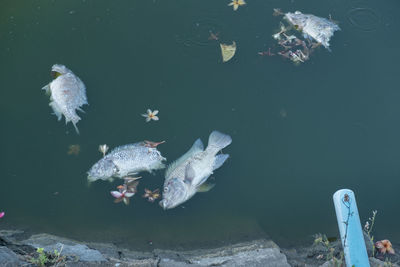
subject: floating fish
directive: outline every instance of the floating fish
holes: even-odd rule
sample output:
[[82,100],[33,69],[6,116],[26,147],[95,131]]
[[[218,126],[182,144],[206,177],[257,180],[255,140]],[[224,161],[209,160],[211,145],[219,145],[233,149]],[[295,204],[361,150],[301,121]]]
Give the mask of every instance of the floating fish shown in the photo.
[[234,40],[232,44],[233,45],[222,44],[222,43],[220,44],[222,56],[223,62],[226,62],[230,60],[235,55],[236,49],[236,44]]
[[163,193],[163,198],[159,205],[165,209],[171,209],[183,203],[192,197],[197,192],[205,192],[211,189],[212,186],[205,183],[210,175],[224,163],[229,156],[228,154],[217,154],[220,150],[229,145],[232,141],[230,136],[214,130],[210,135],[207,148],[205,150],[201,140],[197,139],[190,150],[169,166],[166,172]]
[[109,149],[109,147],[105,144],[101,145],[99,145],[99,152],[103,153],[103,158]]
[[327,19],[323,18],[310,14],[304,14],[299,11],[293,13],[289,12],[284,15],[284,17],[289,23],[293,25],[295,29],[302,31],[305,38],[311,38],[320,43],[329,50],[329,42],[331,37],[333,36],[334,32],[340,30],[339,26],[333,22]]
[[88,173],[88,181],[91,182],[98,180],[108,180],[112,181],[114,177],[121,178],[144,171],[152,172],[159,169],[165,168],[165,165],[161,162],[166,160],[155,147],[150,147],[144,142],[140,142],[121,146],[114,149],[92,166]]
[[67,123],[71,121],[73,124],[77,133],[79,134],[79,131],[76,125],[81,118],[77,115],[76,110],[83,111],[81,108],[83,105],[88,104],[86,94],[86,89],[84,83],[70,70],[63,65],[56,64],[52,66],[52,70],[51,72],[55,79],[50,83],[42,88],[46,93],[50,94],[50,105],[58,119],[61,120],[63,114]]

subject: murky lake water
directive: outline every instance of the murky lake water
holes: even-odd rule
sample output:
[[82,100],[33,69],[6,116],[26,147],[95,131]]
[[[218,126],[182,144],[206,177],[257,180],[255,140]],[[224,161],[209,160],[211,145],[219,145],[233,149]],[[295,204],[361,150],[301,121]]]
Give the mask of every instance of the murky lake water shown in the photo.
[[[331,195],[339,188],[351,188],[356,192],[361,221],[366,221],[372,209],[377,209],[376,236],[400,241],[400,231],[395,222],[399,221],[400,149],[400,104],[398,34],[400,22],[397,18],[400,4],[395,0],[381,2],[341,0],[327,1],[250,1],[236,12],[226,5],[230,1],[26,1],[0,0],[0,91],[1,155],[0,210],[6,211],[6,215],[0,222],[0,228],[21,228],[35,232],[48,232],[84,240],[107,241],[136,248],[173,247],[183,248],[211,245],[268,235],[284,246],[307,240],[316,232],[338,235]],[[144,189],[162,187],[165,172],[144,175],[137,194],[130,205],[114,204],[110,193],[119,183],[99,182],[87,187],[86,172],[101,156],[97,150],[99,144],[107,143],[111,147],[143,140],[168,141],[158,148],[170,163],[189,149],[196,138],[201,137],[206,144],[209,133],[215,129],[230,134],[234,142],[223,151],[232,157],[214,174],[216,187],[207,193],[197,195],[181,207],[166,211],[140,197]],[[280,19],[271,15],[275,6],[287,11],[300,11],[338,20],[342,31],[336,32],[331,41],[332,54],[321,47],[306,64],[296,66],[277,57],[260,57],[257,52],[265,50],[275,42],[270,35],[276,32]],[[51,80],[50,69],[54,63],[65,64],[86,83],[89,105],[78,124],[81,134],[77,136],[72,126],[57,121],[48,105],[49,99],[40,89]],[[209,30],[220,33],[221,42],[237,41],[237,54],[230,62],[222,64],[218,42],[208,40]],[[148,108],[160,110],[160,121],[146,123],[141,115]],[[82,150],[78,156],[66,154],[71,144],[79,144]]]

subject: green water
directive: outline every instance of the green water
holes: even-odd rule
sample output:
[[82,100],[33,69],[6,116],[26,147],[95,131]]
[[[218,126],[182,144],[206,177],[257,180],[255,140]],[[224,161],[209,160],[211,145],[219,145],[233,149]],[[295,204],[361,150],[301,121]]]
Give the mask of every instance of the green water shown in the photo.
[[[397,0],[380,1],[321,0],[303,1],[250,1],[236,12],[226,5],[230,1],[151,1],[28,1],[0,0],[0,142],[1,152],[0,209],[7,213],[0,221],[0,228],[21,228],[31,232],[47,232],[83,240],[106,241],[137,248],[211,246],[268,235],[284,246],[308,240],[316,232],[338,235],[331,195],[339,188],[350,188],[355,191],[362,223],[370,216],[370,211],[377,208],[376,237],[400,241],[400,231],[395,222],[399,221],[400,143],[399,30],[398,12],[400,4]],[[163,185],[163,171],[144,175],[137,194],[130,205],[114,204],[110,193],[119,183],[100,182],[87,187],[86,172],[101,156],[97,149],[99,144],[106,143],[111,147],[143,140],[168,141],[159,148],[169,163],[185,153],[199,136],[206,144],[209,133],[215,129],[231,135],[234,142],[223,151],[232,157],[214,174],[216,187],[208,193],[197,195],[181,207],[166,211],[140,197],[145,187],[154,189]],[[279,26],[279,18],[271,16],[275,6],[287,11],[297,10],[337,20],[342,30],[331,39],[332,54],[322,47],[304,65],[296,66],[277,57],[260,57],[257,53],[275,44],[271,36]],[[89,105],[78,124],[81,134],[77,136],[72,126],[57,121],[48,105],[49,100],[40,89],[51,80],[50,69],[54,63],[65,64],[86,83]],[[222,63],[218,43],[208,39],[210,31],[220,32],[221,42],[236,41],[238,47],[236,56],[228,63]],[[160,110],[160,121],[146,123],[141,115],[148,108]],[[67,155],[70,144],[79,144],[82,150],[78,156]]]

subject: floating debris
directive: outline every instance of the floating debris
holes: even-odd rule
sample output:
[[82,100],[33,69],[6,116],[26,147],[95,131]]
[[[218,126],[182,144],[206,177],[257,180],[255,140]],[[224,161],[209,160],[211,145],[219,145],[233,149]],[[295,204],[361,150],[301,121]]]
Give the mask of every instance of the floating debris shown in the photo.
[[137,191],[136,188],[139,182],[137,181],[136,181],[134,186],[131,187],[131,191],[128,190],[126,185],[118,186],[119,191],[112,191],[110,192],[112,196],[116,198],[114,201],[114,203],[118,203],[123,201],[126,205],[129,205],[131,196],[134,196]]
[[273,9],[274,13],[273,11],[273,16],[277,16],[284,15],[284,14],[281,10],[280,8],[275,8]]
[[148,122],[152,120],[157,121],[159,120],[158,116],[156,116],[159,112],[160,111],[156,110],[153,111],[149,109],[147,109],[147,114],[141,114],[142,116],[146,118],[146,122]]
[[[288,59],[297,64],[309,60],[310,56],[318,46],[322,45],[329,50],[329,41],[335,31],[340,30],[337,24],[327,19],[318,17],[310,14],[304,14],[299,11],[292,13],[289,12],[285,14],[278,9],[274,9],[274,15],[284,15],[284,19],[290,24],[287,26],[282,22],[280,22],[280,31],[271,36],[278,42],[278,50],[276,54]],[[302,31],[302,35],[297,37],[298,31]],[[269,51],[269,55],[275,55],[270,49]]]
[[209,40],[215,40],[215,41],[219,40],[219,32],[215,33],[214,34],[211,30],[209,31],[210,35],[208,39]]
[[90,183],[97,180],[108,180],[112,181],[114,177],[122,178],[131,175],[136,174],[143,171],[152,172],[159,169],[165,168],[165,166],[162,162],[166,160],[157,149],[156,147],[148,147],[144,141],[132,144],[124,145],[116,148],[107,154],[91,167],[88,173],[88,179]]
[[154,142],[146,140],[144,142],[144,146],[148,147],[155,148],[159,145],[165,143],[165,141],[158,142]]
[[63,65],[55,64],[52,68],[51,72],[54,78],[52,82],[42,88],[48,94],[50,94],[50,105],[59,121],[63,114],[67,124],[70,120],[73,124],[78,135],[79,131],[76,125],[81,118],[77,115],[76,110],[82,111],[81,106],[88,104],[86,94],[86,88],[83,82],[70,70]]
[[232,0],[232,2],[227,5],[229,6],[233,6],[233,10],[236,11],[239,7],[240,6],[244,5],[247,3],[243,0]]
[[67,154],[70,155],[75,155],[75,156],[79,155],[80,151],[80,145],[78,144],[73,144],[75,145],[71,145],[68,147],[68,151]]
[[148,201],[153,203],[153,202],[161,196],[159,192],[159,189],[156,189],[153,191],[150,190],[145,188],[145,195],[144,193],[143,197],[148,199]]
[[5,212],[3,211],[1,212],[0,213],[0,218],[4,217],[5,216]]
[[228,61],[235,55],[236,49],[236,44],[234,40],[232,44],[233,45],[222,44],[222,43],[220,44],[222,56],[223,62],[227,62]]
[[103,155],[103,158],[109,149],[109,147],[105,144],[101,145],[99,145],[99,153],[100,151]]

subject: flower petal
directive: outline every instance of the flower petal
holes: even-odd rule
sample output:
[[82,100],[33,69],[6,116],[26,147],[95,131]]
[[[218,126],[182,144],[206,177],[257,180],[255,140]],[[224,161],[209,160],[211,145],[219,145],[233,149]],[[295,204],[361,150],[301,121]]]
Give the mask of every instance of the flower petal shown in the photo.
[[5,213],[6,212],[0,212],[0,218],[4,217]]
[[124,196],[129,198],[133,196],[134,195],[136,194],[133,192],[127,192],[124,194],[126,195]]
[[158,121],[159,120],[158,116],[153,116],[152,119],[156,121]]
[[121,192],[117,191],[112,191],[110,192],[113,197],[117,198],[121,198],[123,194]]
[[148,116],[148,114],[142,114],[140,115],[147,118]]
[[124,197],[123,200],[126,205],[129,205],[130,200],[128,199],[130,198]]
[[154,115],[156,115],[160,112],[158,110],[154,110],[152,113]]
[[147,109],[147,113],[148,115],[152,114],[152,113],[151,109]]
[[147,117],[146,120],[146,122],[149,122],[151,119],[151,117]]

